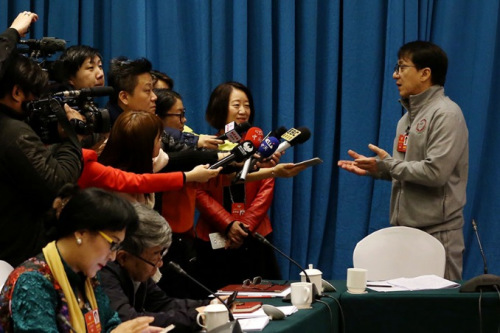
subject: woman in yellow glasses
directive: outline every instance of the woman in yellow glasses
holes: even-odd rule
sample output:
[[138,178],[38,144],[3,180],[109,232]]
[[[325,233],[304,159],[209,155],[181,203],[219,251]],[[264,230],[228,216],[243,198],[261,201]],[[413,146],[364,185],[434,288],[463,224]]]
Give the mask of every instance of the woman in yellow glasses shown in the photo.
[[126,233],[134,231],[137,227],[137,213],[128,201],[116,195],[101,189],[91,188],[80,191],[76,185],[65,185],[53,203],[54,213],[53,225],[50,229],[55,240],[49,243],[40,254],[24,262],[13,271],[8,278],[0,295],[0,324],[6,332],[30,331],[57,332],[157,332],[160,328],[150,327],[149,323],[153,321],[153,317],[142,317],[122,323],[117,314],[109,307],[109,300],[99,285],[96,275],[109,261],[113,261]]

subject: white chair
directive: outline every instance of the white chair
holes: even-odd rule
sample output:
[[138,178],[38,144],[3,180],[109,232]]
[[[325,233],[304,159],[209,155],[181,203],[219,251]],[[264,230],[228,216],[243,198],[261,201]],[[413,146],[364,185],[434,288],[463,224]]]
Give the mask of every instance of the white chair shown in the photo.
[[14,269],[8,262],[1,260],[0,261],[0,291],[3,287],[3,286],[9,275],[13,270]]
[[390,227],[379,230],[367,236],[357,243],[353,253],[353,263],[355,268],[362,268],[367,269],[367,280],[376,281],[404,277],[410,278],[425,275],[436,275],[440,277],[444,277],[445,263],[446,260],[444,246],[435,238],[427,233],[415,228],[398,226],[394,227]]

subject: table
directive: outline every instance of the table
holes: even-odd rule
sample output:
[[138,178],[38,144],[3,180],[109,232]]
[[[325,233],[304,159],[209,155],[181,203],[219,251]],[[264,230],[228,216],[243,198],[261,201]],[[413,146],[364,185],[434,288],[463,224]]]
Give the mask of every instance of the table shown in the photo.
[[[335,300],[339,301],[340,295],[346,291],[345,282],[341,282],[338,287],[333,280],[337,292],[325,293],[330,297],[322,297],[321,301],[325,302],[327,305],[318,302],[312,303],[312,309],[304,309],[300,310],[283,320],[271,321],[269,323],[262,332],[267,333],[275,333],[279,332],[294,333],[316,333],[331,332],[336,333],[340,332],[341,322],[339,315],[340,310],[338,304]],[[281,298],[265,298],[259,300],[266,304],[270,304],[276,306],[282,306],[291,304],[283,302]],[[330,312],[328,306],[331,310],[332,317],[330,317]]]
[[[479,293],[460,293],[458,288],[426,291],[398,292],[377,292],[368,290],[366,294],[355,295],[344,291],[340,296],[340,300],[345,318],[345,333],[380,332],[386,333],[395,332],[403,332],[407,333],[416,332],[440,332],[467,333],[480,332],[479,309]],[[500,298],[496,292],[482,293],[482,333],[497,332],[500,321]],[[343,282],[336,281],[337,286]]]

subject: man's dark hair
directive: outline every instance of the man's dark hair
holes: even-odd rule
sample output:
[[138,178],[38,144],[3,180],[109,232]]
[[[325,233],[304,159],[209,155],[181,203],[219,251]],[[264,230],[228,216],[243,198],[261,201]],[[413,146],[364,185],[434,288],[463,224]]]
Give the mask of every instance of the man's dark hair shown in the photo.
[[92,47],[84,45],[76,45],[68,48],[62,53],[58,60],[55,61],[53,67],[54,71],[54,75],[53,79],[58,82],[63,83],[68,83],[71,77],[75,76],[78,71],[81,67],[86,59],[89,58],[94,59],[97,55],[102,62],[102,57],[98,50]]
[[151,62],[145,58],[141,58],[134,60],[130,60],[125,57],[120,57],[112,59],[108,75],[108,84],[114,88],[114,93],[110,97],[110,103],[117,104],[120,91],[125,91],[130,94],[132,94],[138,82],[137,77],[142,74],[151,72],[152,68]]
[[424,41],[414,41],[406,44],[401,47],[398,52],[398,59],[409,59],[414,63],[417,69],[422,69],[427,67],[431,69],[431,83],[444,86],[446,79],[448,64],[447,54],[438,46],[430,42]]
[[254,107],[253,98],[249,89],[239,82],[225,82],[216,87],[212,93],[207,107],[205,117],[208,123],[215,129],[220,130],[224,128],[228,113],[231,92],[236,89],[244,92],[248,98],[251,112],[250,111],[249,123],[253,122],[255,112]]
[[156,70],[152,70],[151,73],[153,77],[154,82],[158,81],[159,80],[163,81],[168,85],[170,90],[173,90],[174,86],[174,80],[165,73]]
[[15,53],[5,65],[6,69],[4,75],[0,81],[0,99],[11,93],[14,86],[18,85],[25,94],[32,94],[35,96],[41,96],[46,90],[48,83],[48,74],[33,60],[21,55]]

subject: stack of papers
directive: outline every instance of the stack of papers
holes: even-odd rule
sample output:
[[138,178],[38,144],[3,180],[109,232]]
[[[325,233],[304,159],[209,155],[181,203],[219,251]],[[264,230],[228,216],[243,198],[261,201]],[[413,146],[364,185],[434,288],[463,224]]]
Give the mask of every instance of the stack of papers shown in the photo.
[[[252,331],[262,331],[269,322],[269,317],[265,313],[262,308],[261,308],[251,313],[233,313],[234,318],[238,320],[243,332]],[[295,306],[280,306],[276,308],[281,310],[286,316],[288,316],[298,311]]]
[[383,281],[370,281],[367,283],[367,287],[372,290],[383,292],[402,291],[431,290],[451,288],[456,288],[460,287],[460,284],[434,275],[424,275],[419,277],[409,278],[400,278]]

